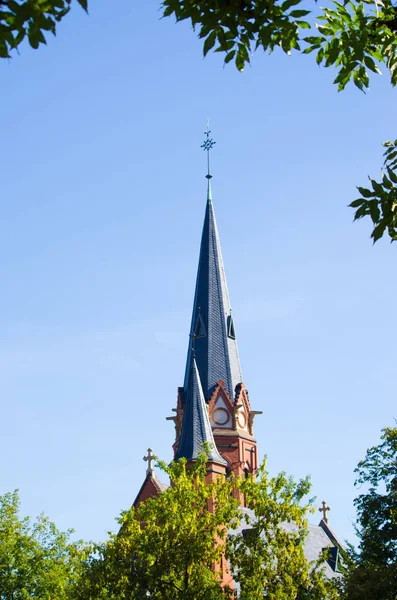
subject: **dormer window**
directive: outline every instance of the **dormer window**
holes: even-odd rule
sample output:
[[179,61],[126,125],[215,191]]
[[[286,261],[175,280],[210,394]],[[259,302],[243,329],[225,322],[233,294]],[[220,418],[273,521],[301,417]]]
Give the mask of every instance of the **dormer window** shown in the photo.
[[193,336],[196,338],[201,338],[206,336],[206,332],[203,320],[200,313],[199,312],[196,322],[195,327],[193,332]]
[[227,320],[228,336],[230,338],[234,340],[236,339],[234,326],[233,319],[231,315],[229,315]]

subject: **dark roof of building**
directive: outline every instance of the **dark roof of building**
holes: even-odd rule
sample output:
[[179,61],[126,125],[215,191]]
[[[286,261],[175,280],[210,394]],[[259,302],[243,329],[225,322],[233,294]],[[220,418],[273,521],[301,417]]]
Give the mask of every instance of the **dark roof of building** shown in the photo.
[[208,401],[218,380],[223,380],[230,397],[234,398],[236,386],[242,382],[242,376],[228,291],[219,238],[211,196],[210,181],[208,184],[207,203],[202,235],[191,326],[184,387],[186,393],[193,357],[195,356],[206,401]]
[[178,449],[175,458],[176,460],[183,457],[188,460],[192,460],[196,459],[203,448],[203,444],[207,444],[209,451],[208,460],[219,464],[226,465],[226,461],[220,455],[215,444],[208,413],[208,409],[205,400],[198,370],[195,358],[193,356],[187,386],[181,433]]
[[319,523],[319,527],[323,529],[327,536],[332,542],[336,547],[343,548],[343,546],[335,534],[329,526],[328,521],[326,521],[323,517]]

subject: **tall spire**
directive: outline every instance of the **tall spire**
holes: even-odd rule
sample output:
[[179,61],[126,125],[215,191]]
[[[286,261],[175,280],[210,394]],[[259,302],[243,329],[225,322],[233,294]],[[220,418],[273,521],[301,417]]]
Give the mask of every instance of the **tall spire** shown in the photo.
[[223,465],[227,465],[227,463],[220,455],[215,444],[203,391],[197,366],[194,356],[193,355],[186,393],[186,400],[181,433],[178,449],[175,456],[175,460],[183,457],[189,460],[195,460],[203,448],[203,444],[208,444],[208,460]]
[[206,137],[202,147],[207,153],[207,176],[208,182],[207,203],[202,235],[190,335],[191,340],[189,344],[184,386],[185,396],[187,392],[189,376],[193,360],[192,346],[194,346],[195,359],[203,388],[204,397],[208,401],[218,380],[222,380],[229,395],[233,401],[236,386],[242,382],[242,378],[234,327],[224,268],[218,231],[213,208],[210,183],[212,177],[209,167],[209,152],[215,143],[210,137],[210,130],[207,126]]

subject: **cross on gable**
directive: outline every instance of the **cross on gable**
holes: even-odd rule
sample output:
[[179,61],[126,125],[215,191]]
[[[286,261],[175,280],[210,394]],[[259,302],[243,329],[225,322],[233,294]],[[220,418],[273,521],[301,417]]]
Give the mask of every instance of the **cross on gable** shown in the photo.
[[323,500],[322,505],[319,509],[320,510],[318,511],[323,513],[323,517],[322,517],[326,524],[327,522],[328,524],[327,512],[331,510],[332,509],[328,506],[327,505],[325,501],[324,502]]
[[153,476],[154,472],[152,464],[155,458],[155,454],[154,456],[153,451],[151,448],[148,448],[147,453],[148,451],[148,455],[143,457],[144,462],[148,462],[148,466],[146,471],[146,475],[149,476]]

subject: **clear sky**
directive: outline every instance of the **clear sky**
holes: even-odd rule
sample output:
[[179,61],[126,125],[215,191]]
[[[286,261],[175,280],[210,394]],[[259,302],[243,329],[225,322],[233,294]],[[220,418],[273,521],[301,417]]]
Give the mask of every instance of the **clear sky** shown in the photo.
[[367,96],[352,87],[339,95],[332,83],[334,72],[318,68],[312,56],[257,55],[242,75],[231,64],[224,69],[220,54],[202,58],[201,44],[187,25],[161,18],[157,0],[142,2],[91,0],[89,18],[77,5],[48,44],[37,52],[23,46],[20,56],[0,63],[1,98],[0,371],[1,423],[0,450],[0,493],[20,488],[24,515],[45,512],[63,529],[74,526],[79,537],[100,541],[115,526],[114,518],[133,501],[146,473],[142,458],[149,445],[165,460],[171,460],[175,428],[165,420],[175,405],[177,386],[182,385],[206,192],[205,156],[200,147],[208,116],[216,143],[213,153],[213,193],[244,377],[253,408],[264,412],[255,422],[260,454],[268,454],[271,473],[284,470],[298,478],[311,473],[318,506],[323,499],[331,505],[330,524],[340,538],[352,538],[354,467],[397,415],[395,385],[397,354],[395,343],[396,247],[385,240],[371,246],[369,222],[352,224],[353,212],[346,205],[358,196],[354,185],[366,185],[367,174],[379,177],[383,140],[395,137],[395,100],[386,75],[375,79]]

